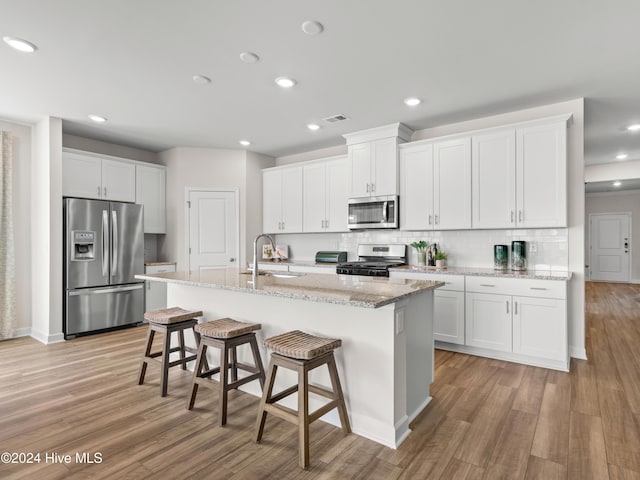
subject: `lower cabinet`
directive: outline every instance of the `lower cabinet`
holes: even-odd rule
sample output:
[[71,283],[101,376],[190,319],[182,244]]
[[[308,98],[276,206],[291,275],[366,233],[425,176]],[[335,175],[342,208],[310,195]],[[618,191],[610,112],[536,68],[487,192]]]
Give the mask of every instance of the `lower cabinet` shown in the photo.
[[464,291],[454,291],[444,290],[441,288],[434,291],[434,340],[463,345],[465,342],[465,295]]
[[557,299],[537,298],[513,296],[513,352],[526,355],[562,361],[566,361],[568,344],[567,329],[566,301]]
[[466,345],[488,349],[508,352],[512,350],[512,337],[511,296],[477,293],[466,293]]
[[[156,281],[145,281],[145,312],[166,308],[167,308],[167,283]],[[151,274],[169,272],[176,272],[176,264],[165,264],[163,265],[149,265],[145,266],[145,274]]]

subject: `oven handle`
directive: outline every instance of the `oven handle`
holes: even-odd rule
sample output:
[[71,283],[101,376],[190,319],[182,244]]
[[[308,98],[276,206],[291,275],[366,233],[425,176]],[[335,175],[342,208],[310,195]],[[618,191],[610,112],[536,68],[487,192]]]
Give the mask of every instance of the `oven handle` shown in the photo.
[[383,222],[386,223],[388,222],[388,201],[384,201],[383,204]]

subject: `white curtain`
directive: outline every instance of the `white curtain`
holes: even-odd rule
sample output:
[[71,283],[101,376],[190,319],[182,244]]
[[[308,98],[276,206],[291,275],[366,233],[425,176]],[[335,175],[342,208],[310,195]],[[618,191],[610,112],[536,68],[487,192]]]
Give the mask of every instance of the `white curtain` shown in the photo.
[[0,130],[0,340],[14,337],[16,326],[15,267],[12,198],[12,138],[9,132]]

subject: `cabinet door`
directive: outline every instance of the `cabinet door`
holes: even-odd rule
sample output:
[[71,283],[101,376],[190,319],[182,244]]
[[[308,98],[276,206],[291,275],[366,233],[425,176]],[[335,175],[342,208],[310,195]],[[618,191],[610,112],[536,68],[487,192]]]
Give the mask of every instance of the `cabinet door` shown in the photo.
[[303,182],[302,167],[282,169],[282,221],[283,223],[281,233],[297,233],[303,231]]
[[263,222],[262,231],[266,233],[278,233],[281,231],[282,219],[282,176],[280,170],[268,170],[263,172]]
[[326,197],[326,218],[325,231],[334,232],[344,232],[348,231],[348,204],[350,181],[350,172],[348,158],[344,157],[339,159],[327,161],[325,175]]
[[515,296],[513,300],[513,351],[517,353],[566,362],[568,349],[566,310],[566,302],[562,300],[541,298],[521,297]]
[[114,160],[102,159],[102,178],[103,198],[109,200],[131,202],[135,202],[136,196],[135,164]]
[[461,139],[434,143],[434,222],[436,230],[455,229],[471,229],[471,160],[470,137]]
[[465,293],[458,291],[449,291],[438,289],[434,292],[434,339],[439,341],[464,345],[465,341]]
[[398,165],[397,138],[385,138],[373,142],[373,153],[372,178],[371,192],[373,196],[392,195],[398,195]]
[[160,233],[166,233],[166,167],[161,167],[136,165],[136,203],[144,205],[144,232],[157,234]]
[[567,195],[566,122],[561,122],[548,125],[520,128],[516,130],[517,219],[518,227],[525,228],[550,227],[567,227]]
[[400,228],[406,230],[430,230],[434,229],[433,198],[433,145],[429,144],[400,149],[400,174],[401,178],[400,195]]
[[515,185],[516,181],[515,138],[515,130],[511,129],[507,131],[475,136],[472,139],[472,228],[513,228],[515,224],[516,208],[516,192]]
[[[153,281],[145,281],[146,286],[145,299],[145,311],[150,311],[167,308],[167,285],[165,282]],[[145,266],[145,273],[148,274],[168,272],[175,272],[176,268],[175,264],[171,265]]]
[[327,217],[326,212],[326,200],[325,196],[326,190],[326,184],[325,175],[326,167],[324,163],[308,165],[303,167],[303,232],[319,232],[324,231]]
[[351,166],[351,188],[350,197],[365,197],[371,195],[371,181],[372,173],[371,169],[372,157],[372,147],[371,143],[354,144],[348,147],[348,155]]
[[62,174],[63,184],[63,196],[66,196],[97,199],[102,198],[102,183],[101,160],[100,158],[69,152],[63,152],[63,170]]
[[479,293],[466,293],[466,313],[465,324],[466,330],[465,335],[466,345],[507,352],[512,352],[512,330],[511,297],[506,295],[498,295]]

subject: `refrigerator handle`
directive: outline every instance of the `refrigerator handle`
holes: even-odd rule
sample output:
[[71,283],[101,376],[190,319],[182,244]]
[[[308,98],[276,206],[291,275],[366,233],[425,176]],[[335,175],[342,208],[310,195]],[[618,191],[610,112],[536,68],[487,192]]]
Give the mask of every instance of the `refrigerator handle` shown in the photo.
[[111,274],[112,276],[116,273],[117,269],[118,241],[118,229],[117,214],[115,210],[112,210],[112,238],[111,261]]
[[102,253],[103,251],[102,260],[102,272],[103,276],[109,275],[108,274],[109,259],[108,252],[108,234],[109,230],[108,225],[108,214],[107,210],[102,210]]

